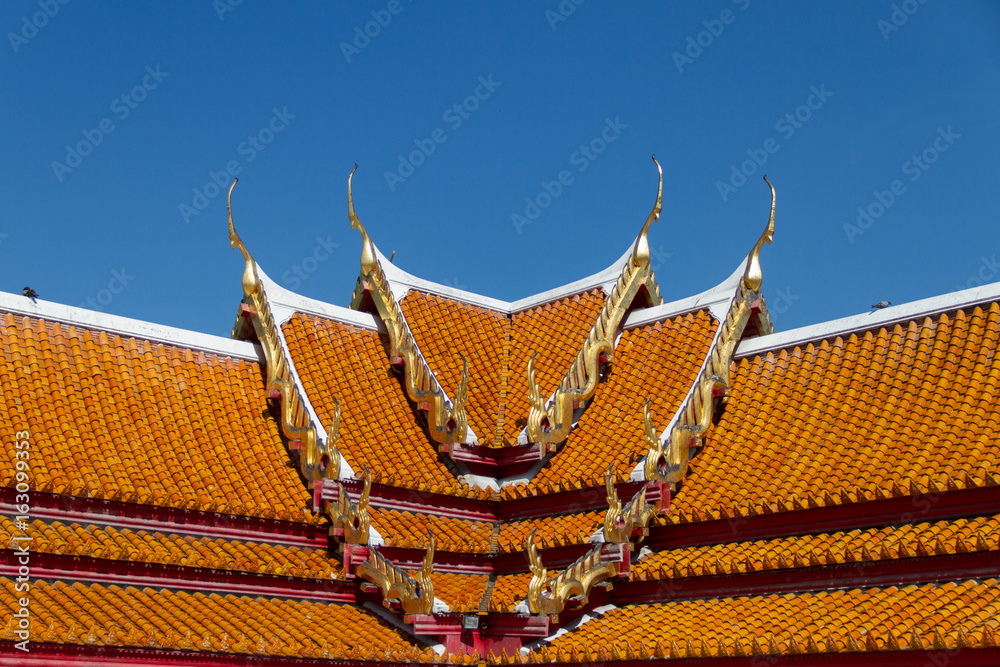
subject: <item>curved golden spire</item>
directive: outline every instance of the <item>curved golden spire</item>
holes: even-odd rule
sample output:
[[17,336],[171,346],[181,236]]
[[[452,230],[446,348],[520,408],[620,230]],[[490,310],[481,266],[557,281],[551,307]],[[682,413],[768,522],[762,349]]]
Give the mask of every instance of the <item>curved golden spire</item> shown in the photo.
[[759,291],[762,283],[762,272],[759,260],[759,255],[764,243],[772,244],[774,231],[776,193],[765,174],[764,179],[771,191],[772,199],[769,219],[766,228],[749,255],[742,283],[749,289],[755,292]]
[[349,217],[352,229],[359,230],[363,238],[363,245],[361,259],[361,267],[363,274],[367,275],[372,271],[376,263],[375,252],[374,245],[359,219],[354,208],[352,193],[352,179],[357,167],[356,162],[348,180],[348,199]]
[[254,293],[260,287],[260,283],[256,268],[256,264],[245,245],[236,231],[233,220],[231,209],[231,198],[232,192],[239,179],[234,179],[227,196],[227,207],[229,236],[231,248],[239,248],[245,259],[245,269],[243,274],[242,283],[244,294],[248,296]]
[[652,159],[657,167],[659,174],[659,180],[657,197],[653,208],[642,228],[635,242],[632,259],[633,263],[637,266],[642,267],[648,266],[650,259],[650,251],[647,237],[649,228],[652,222],[658,221],[662,208],[662,186],[663,182],[662,173],[662,168],[653,154]]

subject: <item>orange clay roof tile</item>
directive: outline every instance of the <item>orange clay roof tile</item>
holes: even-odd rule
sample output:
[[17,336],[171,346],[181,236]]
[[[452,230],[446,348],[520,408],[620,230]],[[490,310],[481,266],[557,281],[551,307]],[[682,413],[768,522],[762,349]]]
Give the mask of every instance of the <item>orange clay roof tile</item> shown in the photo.
[[918,549],[926,549],[929,555],[951,555],[962,551],[1000,550],[1000,515],[983,517],[834,533],[796,536],[783,538],[673,549],[653,553],[633,565],[632,577],[639,580],[673,578],[676,570],[686,577],[690,567],[702,575],[746,573],[748,560],[754,572],[763,569],[764,558],[776,565],[782,559],[787,567],[804,567],[817,564],[838,565],[854,561],[870,561],[900,558],[915,554]]
[[328,320],[296,314],[282,326],[294,364],[313,406],[324,424],[331,424],[335,398],[340,401],[341,415],[339,449],[355,470],[362,470],[366,464],[373,470],[393,475],[398,485],[410,487],[436,484],[446,491],[456,492],[462,488],[422,426],[417,421],[401,380],[389,366],[385,344],[378,333]]
[[[822,504],[823,491],[872,494],[876,492],[909,494],[912,484],[924,489],[970,476],[980,481],[999,470],[1000,450],[985,445],[996,438],[1000,408],[997,385],[976,378],[998,377],[1000,358],[993,355],[993,348],[969,341],[969,322],[981,322],[985,335],[995,338],[1000,330],[1000,306],[995,303],[886,330],[880,330],[737,360],[731,376],[731,395],[724,415],[710,433],[703,451],[692,461],[691,472],[674,498],[673,513],[699,511],[707,518],[718,518],[720,509],[753,505],[753,496],[773,502],[790,502],[794,497]],[[949,364],[941,352],[915,360],[902,360],[905,349],[947,350]],[[817,386],[823,400],[805,401],[800,390],[807,382]],[[880,398],[864,387],[885,387]],[[864,346],[865,339],[882,341],[879,346]]]
[[[33,449],[32,476],[36,490],[212,511],[217,508],[236,514],[257,514],[298,521],[318,519],[305,511],[311,498],[294,472],[284,465],[287,457],[276,423],[270,418],[258,362],[202,355],[193,363],[189,349],[118,336],[7,313],[0,328],[0,380],[5,388],[0,406],[0,438],[11,443],[17,430],[29,430]],[[13,486],[13,448],[5,448],[0,456],[0,479],[5,486]],[[258,470],[270,471],[266,476],[251,473]]]
[[370,507],[368,511],[371,519],[371,524],[385,540],[386,546],[425,549],[428,541],[427,533],[429,529],[434,533],[437,550],[446,551],[481,553],[488,553],[494,525],[489,522],[458,519],[427,514]]
[[531,356],[536,353],[535,366],[537,383],[542,394],[548,396],[556,389],[578,353],[605,302],[603,289],[595,289],[512,314],[504,404],[502,412],[503,423],[497,433],[496,446],[515,444],[520,431],[526,426],[528,413],[527,365]]
[[[779,653],[805,652],[807,646],[816,646],[819,651],[882,650],[893,640],[903,648],[930,648],[939,632],[947,648],[957,648],[961,632],[978,642],[1000,609],[1000,587],[996,580],[859,590],[682,601],[659,604],[633,605],[615,609],[555,639],[549,648],[567,661],[569,652],[625,652],[654,646],[673,657],[698,657],[705,651],[716,657],[721,642],[728,656],[752,653],[754,642],[763,647],[776,646]],[[861,648],[847,649],[850,641]],[[868,632],[874,645],[866,645]]]
[[504,351],[509,333],[509,320],[504,314],[437,296],[416,291],[410,291],[400,305],[417,345],[447,393],[452,397],[460,382],[462,367],[461,354],[468,360],[469,375],[466,410],[469,426],[484,444],[490,445],[497,428],[498,415],[503,389]]
[[[36,552],[138,562],[158,563],[213,569],[275,574],[316,579],[342,579],[344,575],[341,563],[329,556],[326,549],[313,549],[265,543],[168,534],[104,526],[69,524],[56,521],[48,523],[36,519],[31,523],[29,549]],[[0,542],[6,545],[12,536],[21,534],[10,517],[0,515]]]
[[[263,653],[296,657],[322,657],[324,652],[332,658],[385,656],[387,652],[410,652],[414,659],[428,660],[434,653],[418,647],[397,629],[355,606],[280,599],[212,595],[146,588],[75,584],[37,580],[31,583],[33,622],[38,629],[37,640],[54,643],[84,643],[101,646],[157,646],[170,649],[242,654]],[[17,602],[13,579],[1,578],[0,585],[11,594],[3,596],[3,604],[12,612]]]
[[[599,385],[593,400],[570,435],[565,445],[529,484],[543,489],[567,479],[602,480],[607,466],[613,462],[618,475],[627,475],[635,463],[649,449],[644,440],[643,403],[652,396],[650,408],[657,430],[661,431],[679,408],[704,360],[718,325],[707,310],[675,316],[667,320],[625,330],[615,350],[615,359],[611,371]],[[503,488],[504,497],[515,497],[517,490],[514,485]]]

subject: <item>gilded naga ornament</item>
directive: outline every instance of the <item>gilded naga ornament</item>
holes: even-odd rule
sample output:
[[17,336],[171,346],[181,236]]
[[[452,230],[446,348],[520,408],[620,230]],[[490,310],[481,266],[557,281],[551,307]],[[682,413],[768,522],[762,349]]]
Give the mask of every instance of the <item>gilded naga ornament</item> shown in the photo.
[[527,372],[530,411],[527,422],[527,434],[530,442],[548,444],[550,451],[567,437],[572,427],[574,410],[594,396],[600,376],[600,366],[613,362],[615,342],[619,328],[637,296],[644,293],[647,306],[658,305],[662,301],[650,265],[650,251],[647,237],[651,224],[659,219],[662,208],[662,169],[653,155],[659,176],[657,197],[653,208],[635,241],[630,259],[626,263],[617,282],[605,303],[586,340],[553,396],[547,402],[543,397],[535,376],[533,355],[529,362]]
[[[231,205],[231,198],[238,179],[230,187],[227,198],[228,231],[231,247],[240,249],[245,261],[242,283],[244,295],[243,302],[249,309],[250,319],[265,356],[267,371],[266,385],[268,392],[274,391],[279,394],[281,403],[280,423],[282,432],[286,439],[300,442],[300,470],[311,487],[313,481],[330,478],[329,457],[323,444],[318,438],[304,399],[295,384],[291,364],[269,305],[256,263],[234,227]],[[237,337],[242,328],[242,322],[238,322],[233,331],[233,336]]]
[[685,476],[692,449],[701,446],[703,439],[711,427],[716,398],[727,396],[729,385],[729,369],[736,346],[742,337],[748,323],[756,311],[765,323],[761,290],[762,278],[759,255],[763,245],[773,242],[775,214],[775,190],[765,176],[764,180],[770,189],[772,198],[769,218],[764,231],[748,255],[746,268],[726,316],[718,331],[692,389],[681,408],[665,441],[661,441],[653,429],[647,402],[644,411],[647,442],[650,446],[645,460],[644,471],[646,479],[670,483],[672,488]]
[[407,396],[422,409],[426,409],[429,434],[434,441],[441,444],[465,443],[468,433],[467,417],[465,409],[468,380],[468,364],[463,355],[463,372],[453,400],[448,397],[420,351],[403,314],[392,292],[390,284],[378,259],[375,247],[357,215],[353,204],[352,181],[357,165],[348,178],[348,210],[351,227],[361,232],[363,243],[361,261],[361,280],[369,291],[372,301],[387,329],[390,341],[389,357],[402,363],[405,375]]

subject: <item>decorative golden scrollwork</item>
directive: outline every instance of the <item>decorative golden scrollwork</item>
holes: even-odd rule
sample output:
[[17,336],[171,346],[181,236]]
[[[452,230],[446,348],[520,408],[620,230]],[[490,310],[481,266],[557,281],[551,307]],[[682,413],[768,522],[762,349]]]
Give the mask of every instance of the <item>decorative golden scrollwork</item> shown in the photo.
[[763,233],[749,254],[743,279],[743,283],[750,291],[759,292],[763,280],[759,256],[764,243],[771,244],[773,240],[775,211],[775,190],[765,175],[764,180],[770,189],[772,196],[771,210],[768,222]]
[[535,528],[525,540],[525,547],[529,557],[529,565],[532,575],[527,598],[528,607],[531,613],[548,615],[561,613],[571,598],[580,604],[586,604],[589,595],[595,585],[619,574],[621,565],[616,562],[603,562],[602,557],[602,546],[598,545],[567,568],[551,579],[547,577],[547,571],[542,562],[534,542]]
[[[228,228],[231,247],[240,249],[245,261],[242,283],[244,294],[243,303],[250,308],[251,321],[264,352],[267,369],[267,392],[278,391],[281,402],[281,416],[280,423],[283,434],[288,441],[299,441],[301,447],[300,466],[303,475],[310,485],[313,481],[330,477],[329,458],[323,445],[318,439],[304,400],[293,380],[291,364],[280,341],[279,331],[273,316],[254,260],[235,229],[231,207],[231,198],[238,179],[230,187],[227,199]],[[233,331],[233,338],[237,337],[242,329],[242,322],[238,321]]]
[[369,469],[366,465],[363,476],[364,486],[357,503],[352,503],[343,484],[338,481],[338,497],[335,507],[328,508],[327,512],[331,519],[333,528],[343,532],[343,541],[349,544],[363,545],[368,543],[370,530],[370,517],[368,511],[369,498],[372,481]]
[[647,236],[651,223],[658,220],[662,209],[662,168],[653,156],[660,176],[656,201],[636,240],[630,260],[626,263],[616,284],[606,301],[586,340],[551,400],[547,402],[543,399],[535,378],[533,360],[529,361],[528,384],[530,409],[527,424],[527,432],[530,442],[554,444],[565,440],[572,427],[574,405],[589,400],[595,393],[600,376],[601,363],[612,363],[616,336],[620,325],[633,301],[644,287],[648,307],[662,302],[649,262],[650,254]]
[[[671,483],[672,487],[686,475],[691,449],[700,445],[711,426],[716,396],[725,396],[729,386],[729,367],[736,347],[754,311],[755,305],[763,302],[759,290],[763,280],[758,255],[764,243],[771,243],[773,239],[775,211],[775,191],[765,176],[765,181],[771,190],[772,202],[767,226],[748,256],[747,267],[724,321],[709,351],[707,359],[695,381],[694,389],[683,406],[665,442],[661,442],[653,429],[647,402],[643,412],[646,422],[646,439],[650,446],[644,466],[645,479]],[[767,323],[766,317],[761,317],[761,321]]]
[[375,252],[374,245],[359,219],[354,208],[351,183],[357,164],[348,179],[348,202],[351,227],[361,233],[363,240],[361,263],[361,279],[367,282],[372,300],[388,331],[390,342],[389,358],[401,359],[404,367],[407,393],[410,399],[428,412],[428,428],[432,439],[441,444],[464,443],[468,434],[467,418],[465,408],[468,379],[468,363],[463,355],[463,372],[453,400],[450,400],[420,351],[403,314],[393,294],[389,283]]
[[383,605],[388,608],[390,600],[398,600],[405,614],[429,614],[433,611],[434,590],[431,578],[435,545],[434,535],[429,531],[429,544],[421,568],[413,578],[405,571],[394,564],[374,549],[370,549],[368,559],[357,567],[356,574],[379,588],[383,596]]
[[648,524],[655,515],[655,508],[646,502],[646,489],[645,485],[635,494],[623,510],[614,482],[613,463],[608,468],[605,475],[608,506],[604,520],[604,537],[606,542],[619,543],[631,543],[632,537],[636,531],[640,531],[641,538],[648,535]]

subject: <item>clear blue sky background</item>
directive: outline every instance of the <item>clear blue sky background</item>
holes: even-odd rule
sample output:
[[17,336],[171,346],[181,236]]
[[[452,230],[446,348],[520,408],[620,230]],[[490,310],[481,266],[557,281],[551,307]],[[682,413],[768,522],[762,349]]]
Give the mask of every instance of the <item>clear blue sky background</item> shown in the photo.
[[[681,298],[716,285],[740,263],[765,224],[770,196],[760,177],[766,171],[778,192],[776,241],[763,252],[764,292],[779,330],[865,311],[878,299],[901,303],[954,290],[997,275],[1000,135],[1000,7],[994,2],[896,1],[635,3],[583,2],[563,21],[554,20],[560,1],[481,4],[400,0],[400,12],[388,15],[389,0],[352,3],[310,0],[276,3],[247,0],[219,14],[231,1],[67,3],[48,19],[37,1],[5,0],[0,7],[0,155],[0,290],[17,293],[28,283],[46,299],[75,306],[91,299],[107,312],[228,336],[240,298],[241,257],[227,245],[224,192],[196,202],[194,196],[233,160],[242,172],[233,200],[238,229],[268,275],[308,296],[346,306],[359,270],[360,235],[348,228],[345,179],[356,161],[355,195],[358,211],[379,248],[410,273],[502,299],[516,299],[578,279],[610,265],[632,242],[653,203],[656,180],[650,154],[656,152],[665,173],[663,216],[650,233],[664,298]],[[565,169],[573,178],[531,224],[517,231],[511,219]],[[446,139],[401,183],[387,184],[386,174],[438,128]],[[106,119],[114,129],[69,172],[53,166]],[[270,123],[275,109],[294,115],[260,152],[240,145]],[[480,76],[500,83],[464,120],[444,113],[476,92]],[[607,119],[619,119],[621,133],[593,160],[572,154],[599,137]],[[722,196],[719,188],[746,159],[768,157],[745,184]],[[388,23],[357,52],[343,53],[374,13]],[[846,233],[860,206],[881,214],[859,236]],[[890,191],[895,180],[899,194],[880,212],[875,191]],[[928,149],[934,164],[905,164]],[[180,206],[205,206],[186,222]],[[795,113],[809,118],[796,127],[781,120]],[[128,285],[111,281],[124,268]],[[833,95],[809,99],[814,87]]]

